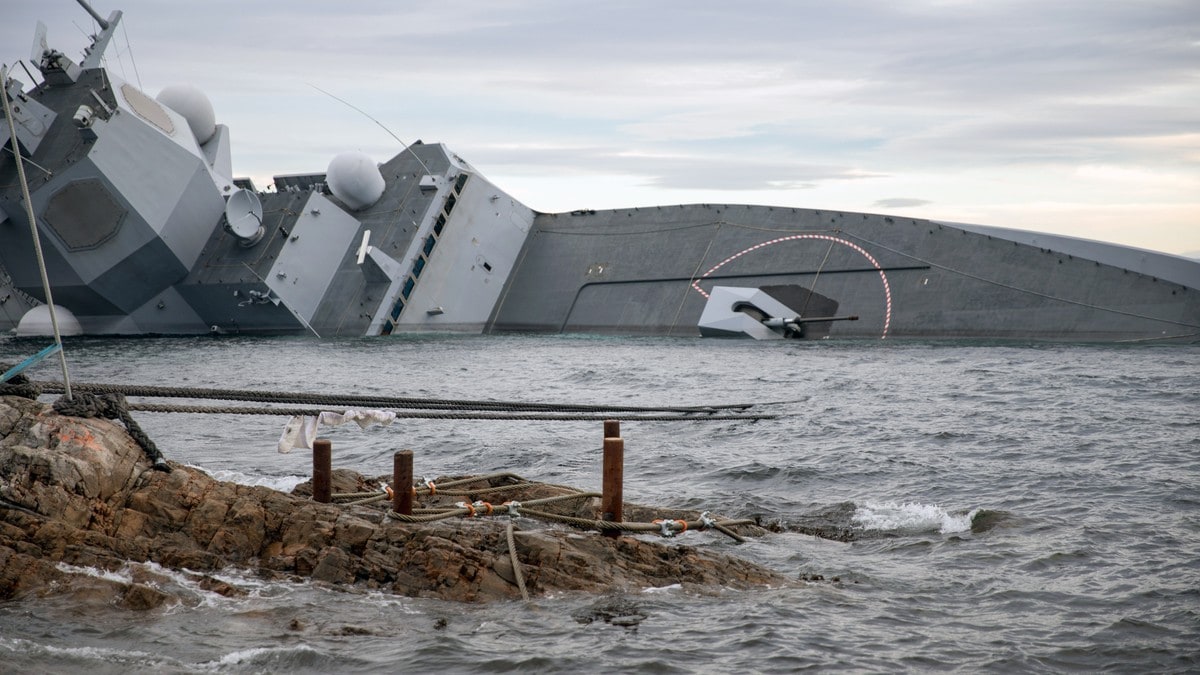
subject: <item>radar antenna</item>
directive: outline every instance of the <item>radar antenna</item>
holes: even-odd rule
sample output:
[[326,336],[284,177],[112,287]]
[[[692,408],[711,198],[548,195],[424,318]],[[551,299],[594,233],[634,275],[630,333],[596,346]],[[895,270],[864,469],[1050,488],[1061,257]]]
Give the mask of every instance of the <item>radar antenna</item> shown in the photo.
[[255,245],[262,237],[265,231],[262,226],[263,208],[261,202],[255,193],[243,187],[229,196],[225,209],[225,216],[229,230],[239,239],[242,246],[249,247]]

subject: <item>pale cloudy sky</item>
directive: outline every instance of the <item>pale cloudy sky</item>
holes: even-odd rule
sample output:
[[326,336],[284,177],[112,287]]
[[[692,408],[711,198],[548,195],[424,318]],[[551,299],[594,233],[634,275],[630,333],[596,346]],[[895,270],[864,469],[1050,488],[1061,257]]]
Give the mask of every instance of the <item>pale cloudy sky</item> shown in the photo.
[[[232,134],[235,174],[252,176],[262,188],[273,174],[323,171],[337,152],[360,149],[382,162],[400,150],[395,140],[371,120],[316,88],[359,107],[405,141],[443,142],[501,187],[534,209],[548,211],[704,202],[750,203],[894,214],[1052,232],[1200,257],[1200,3],[1195,0],[825,0],[618,0],[456,0],[452,2],[369,1],[93,0],[100,15],[124,10],[123,27],[107,54],[113,71],[153,95],[167,85],[185,83],[203,88]],[[16,61],[28,58],[37,19],[47,23],[51,45],[78,58],[92,21],[73,0],[9,0],[0,23],[0,59],[28,81]]]

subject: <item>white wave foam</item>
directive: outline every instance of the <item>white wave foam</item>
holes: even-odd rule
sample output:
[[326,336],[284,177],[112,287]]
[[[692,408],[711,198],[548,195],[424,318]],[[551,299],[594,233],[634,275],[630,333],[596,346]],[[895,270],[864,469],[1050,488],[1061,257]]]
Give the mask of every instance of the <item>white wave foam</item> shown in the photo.
[[58,570],[66,574],[91,577],[120,584],[130,584],[134,583],[133,577],[130,569],[128,565],[124,566],[118,570],[112,571],[94,567],[76,566],[64,562],[60,562],[55,565]]
[[290,493],[295,487],[310,478],[306,476],[268,476],[246,473],[234,470],[222,469],[214,469],[198,466],[191,467],[208,473],[215,480],[249,486],[264,486],[278,491]]
[[[118,664],[142,666],[162,666],[178,663],[173,659],[161,655],[138,650],[124,650],[117,648],[86,646],[63,647],[50,644],[42,644],[23,638],[0,638],[0,650],[6,650],[24,657],[64,658],[78,661],[91,662],[107,665]],[[0,669],[3,673],[8,670]]]
[[310,654],[319,654],[317,650],[307,645],[299,645],[292,647],[258,647],[235,651],[225,655],[217,661],[201,664],[204,669],[223,670],[233,666],[258,665],[263,665],[272,661],[288,655],[305,653]]
[[[165,592],[181,600],[181,604],[168,608],[166,612],[171,613],[197,607],[212,607],[219,608],[242,603],[248,600],[270,597],[287,592],[292,587],[287,583],[265,581],[247,571],[231,568],[218,572],[206,573],[170,569],[150,561],[144,562],[128,562],[115,570],[73,565],[61,562],[56,565],[57,569],[67,574],[88,577],[125,585],[140,583]],[[205,577],[226,583],[244,592],[244,596],[235,595],[230,597],[203,587]]]
[[909,502],[905,503],[893,502],[867,502],[857,506],[852,518],[854,523],[866,530],[889,531],[935,531],[945,534],[969,531],[978,508],[964,514],[953,514],[936,505]]

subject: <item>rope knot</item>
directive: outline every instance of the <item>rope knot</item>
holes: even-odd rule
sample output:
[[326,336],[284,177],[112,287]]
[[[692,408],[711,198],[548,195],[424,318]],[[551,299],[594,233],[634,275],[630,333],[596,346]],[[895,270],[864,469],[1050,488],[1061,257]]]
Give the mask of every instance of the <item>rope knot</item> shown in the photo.
[[61,397],[52,404],[53,409],[61,415],[74,417],[118,419],[123,413],[127,414],[128,410],[124,396],[118,393],[108,394],[95,394],[87,392],[74,393],[72,398]]
[[142,449],[156,470],[167,472],[172,470],[154,443],[131,416],[124,395],[119,393],[97,394],[86,392],[74,393],[71,399],[61,397],[52,404],[53,409],[61,415],[75,417],[117,419],[123,423],[130,436]]
[[[12,395],[35,400],[41,395],[43,388],[40,384],[30,380],[25,374],[19,373],[10,377],[6,380],[0,383],[0,390],[5,395]],[[0,373],[5,373],[11,369],[14,365],[0,361]]]

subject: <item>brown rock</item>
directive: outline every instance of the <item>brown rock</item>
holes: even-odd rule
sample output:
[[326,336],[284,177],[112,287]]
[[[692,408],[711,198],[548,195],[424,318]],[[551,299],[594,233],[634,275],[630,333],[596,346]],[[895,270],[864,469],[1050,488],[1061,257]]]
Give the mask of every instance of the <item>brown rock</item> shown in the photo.
[[122,597],[121,606],[131,610],[142,611],[157,608],[167,602],[171,598],[167,594],[139,583],[133,583],[125,592]]
[[[26,399],[0,396],[0,600],[46,589],[50,581],[64,578],[56,563],[113,568],[125,561],[153,561],[170,569],[217,570],[232,564],[255,568],[267,576],[296,575],[334,584],[384,588],[406,595],[469,601],[520,598],[505,532],[507,517],[455,519],[419,524],[397,522],[385,517],[386,503],[352,506],[314,503],[307,498],[311,487],[302,484],[293,494],[220,482],[193,468],[175,465],[169,474],[152,470],[144,454],[120,425],[105,420],[64,418],[47,406]],[[599,592],[674,584],[737,587],[788,583],[783,576],[741,560],[631,536],[614,539],[521,518],[515,539],[521,574],[531,595],[560,590]],[[131,609],[154,609],[173,599],[143,582],[126,586],[117,602]],[[379,481],[342,469],[334,470],[334,493],[370,490]],[[545,507],[559,513],[594,519],[595,499],[582,499]],[[561,493],[555,486],[527,485],[504,498],[524,501]],[[224,595],[239,592],[224,582],[202,578],[201,585]],[[442,495],[422,500],[424,506],[447,506],[465,497]],[[465,500],[497,498],[481,488]],[[511,479],[496,478],[495,487],[511,484]]]

